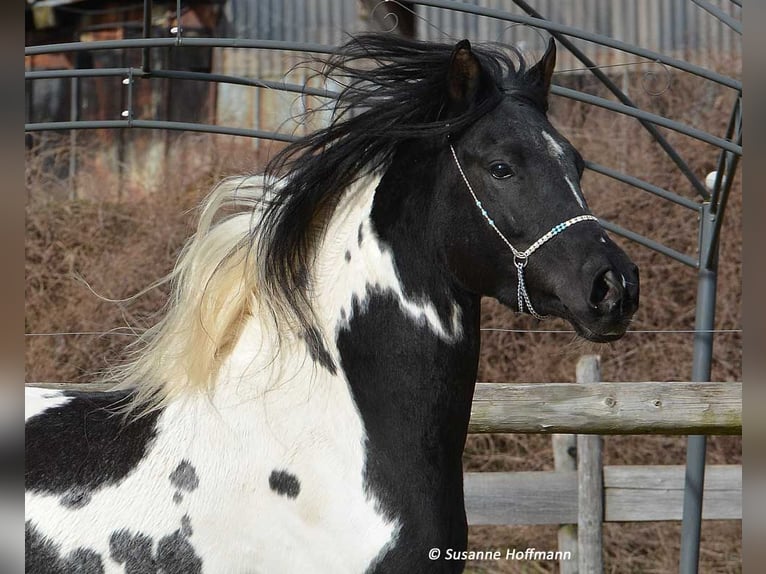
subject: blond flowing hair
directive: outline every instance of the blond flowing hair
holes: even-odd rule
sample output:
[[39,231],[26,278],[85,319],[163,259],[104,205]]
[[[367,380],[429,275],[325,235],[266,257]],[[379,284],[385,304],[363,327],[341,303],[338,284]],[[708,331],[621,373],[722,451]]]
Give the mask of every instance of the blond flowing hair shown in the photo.
[[[245,321],[251,314],[255,297],[261,296],[265,283],[256,256],[260,222],[269,202],[264,176],[239,176],[226,179],[217,185],[203,203],[196,232],[185,244],[173,270],[150,288],[170,282],[171,291],[163,317],[159,322],[139,335],[138,339],[129,347],[130,356],[128,361],[107,371],[101,378],[121,388],[135,390],[135,395],[127,410],[148,412],[161,407],[182,392],[211,392],[222,361],[238,339]],[[281,306],[274,305],[275,320]]]

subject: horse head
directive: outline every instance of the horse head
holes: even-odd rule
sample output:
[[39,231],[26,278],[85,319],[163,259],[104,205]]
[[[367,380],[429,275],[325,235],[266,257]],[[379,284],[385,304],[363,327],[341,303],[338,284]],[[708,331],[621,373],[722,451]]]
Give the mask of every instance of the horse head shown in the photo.
[[455,46],[447,73],[447,118],[458,119],[473,109],[489,105],[494,106],[477,121],[452,132],[441,156],[437,188],[443,192],[440,211],[444,260],[451,274],[465,289],[481,295],[494,297],[509,307],[541,317],[551,315],[565,318],[585,338],[602,343],[622,337],[639,302],[639,271],[624,252],[609,237],[590,212],[580,186],[585,161],[569,141],[554,128],[547,117],[548,97],[557,52],[552,39],[540,61],[530,68],[506,75],[502,84],[492,80],[486,68],[488,60],[473,51],[468,41],[464,40]]

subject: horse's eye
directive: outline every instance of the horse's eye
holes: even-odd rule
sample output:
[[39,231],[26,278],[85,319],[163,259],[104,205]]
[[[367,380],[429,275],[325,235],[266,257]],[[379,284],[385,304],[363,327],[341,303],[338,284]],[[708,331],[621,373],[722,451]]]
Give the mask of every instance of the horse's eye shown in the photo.
[[490,173],[494,179],[505,179],[511,177],[515,174],[513,170],[509,164],[502,162],[494,162],[490,167]]

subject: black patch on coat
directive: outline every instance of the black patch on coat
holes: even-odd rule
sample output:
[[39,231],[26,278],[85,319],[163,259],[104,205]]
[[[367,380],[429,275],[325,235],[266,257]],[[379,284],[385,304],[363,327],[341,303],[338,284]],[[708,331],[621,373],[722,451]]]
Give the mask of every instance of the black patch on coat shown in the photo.
[[183,501],[183,497],[182,492],[178,491],[176,492],[175,492],[172,499],[174,503],[178,505],[179,504]]
[[200,557],[196,555],[194,548],[181,529],[170,535],[161,538],[158,543],[157,558],[158,572],[165,574],[199,574],[202,570],[202,561]]
[[184,536],[188,537],[192,535],[193,531],[190,518],[188,515],[184,515],[181,520],[181,532]]
[[113,559],[120,564],[125,564],[125,574],[199,574],[202,570],[202,560],[197,554],[188,539],[192,533],[191,520],[187,514],[181,518],[181,528],[170,534],[161,538],[157,543],[157,555],[152,551],[153,541],[151,537],[140,533],[135,534],[126,529],[114,531],[109,539],[109,548]]
[[93,550],[85,548],[78,548],[71,552],[65,557],[60,556],[58,545],[40,534],[36,529],[31,521],[27,521],[25,525],[25,573],[30,574],[104,574],[103,558]]
[[91,500],[91,496],[89,492],[79,489],[75,489],[75,490],[68,492],[61,497],[60,504],[65,507],[72,509],[77,509],[82,508],[88,504]]
[[304,339],[308,348],[310,356],[314,362],[320,365],[333,375],[337,373],[337,369],[334,361],[324,344],[323,339],[316,327],[309,327],[304,335]]
[[292,499],[296,499],[300,492],[300,482],[296,476],[284,470],[275,470],[270,474],[269,481],[269,486],[274,492]]
[[351,253],[348,249],[345,253],[345,260],[346,262],[350,262],[351,260]]
[[414,301],[428,300],[450,335],[455,304],[460,308],[462,335],[459,340],[445,341],[435,334],[428,324],[403,313],[397,295],[368,287],[366,302],[353,301],[347,328],[339,330],[337,340],[340,362],[366,430],[365,486],[379,501],[382,512],[402,525],[395,544],[386,550],[369,569],[371,574],[394,572],[463,572],[463,561],[429,560],[428,551],[432,548],[462,550],[467,547],[467,527],[463,495],[462,454],[466,438],[479,355],[480,296],[459,286],[440,249],[447,237],[455,237],[455,230],[448,219],[453,208],[445,207],[442,186],[435,184],[445,143],[422,141],[401,146],[376,191],[370,218],[376,235],[392,252],[405,297]]
[[104,574],[104,567],[101,555],[90,549],[78,548],[69,555],[68,564],[68,572],[75,574]]
[[136,419],[128,419],[114,412],[114,406],[124,405],[130,394],[125,392],[91,393],[71,392],[65,394],[72,399],[63,405],[48,409],[29,419],[25,426],[26,471],[25,482],[27,490],[65,495],[72,492],[88,492],[103,486],[117,484],[131,472],[148,453],[155,437],[159,410]]
[[[372,292],[364,309],[354,307],[348,329],[339,330],[337,341],[342,366],[367,434],[364,476],[366,489],[375,496],[387,518],[399,521],[401,525],[396,544],[385,551],[369,570],[370,574],[397,572],[439,573],[462,572],[464,564],[460,561],[428,560],[428,550],[434,548],[461,550],[467,548],[467,525],[464,507],[462,476],[462,453],[466,436],[478,358],[478,320],[465,326],[467,338],[455,344],[442,341],[425,325],[418,325],[402,314],[398,298],[390,292]],[[464,307],[464,315],[478,317],[478,299],[472,314]]]
[[157,569],[153,554],[153,541],[151,537],[140,533],[133,534],[128,529],[122,529],[112,533],[109,540],[109,545],[111,558],[120,564],[124,564],[126,574],[142,574],[155,573]]
[[358,246],[362,247],[361,246],[363,241],[363,223],[359,225],[358,232],[358,236],[357,238],[358,242]]
[[173,472],[169,476],[170,482],[180,491],[184,491],[193,492],[199,485],[199,479],[194,466],[187,460],[182,460]]
[[114,532],[110,537],[110,547],[111,557],[120,564],[125,564],[125,574],[199,574],[202,570],[202,560],[196,553],[193,546],[188,539],[193,532],[189,515],[184,515],[181,520],[181,528],[173,533],[163,537],[158,541],[156,556],[153,552],[153,541],[151,537],[140,533],[133,533],[125,529]]
[[454,305],[460,309],[462,336],[448,342],[436,335],[425,321],[417,321],[403,311],[397,295],[368,286],[366,302],[353,301],[347,326],[339,330],[336,341],[343,370],[366,431],[365,489],[379,501],[380,509],[389,519],[399,521],[401,528],[395,543],[381,552],[366,574],[409,572],[444,574],[463,571],[464,561],[429,560],[428,551],[432,548],[463,550],[467,548],[467,524],[464,505],[462,459],[479,359],[480,296],[458,284],[442,250],[446,238],[455,238],[457,234],[449,219],[455,208],[444,198],[445,188],[434,180],[441,171],[439,161],[448,161],[443,142],[423,141],[401,146],[376,191],[370,220],[377,238],[392,251],[405,297],[414,301],[427,301],[433,305],[442,324],[451,335]]

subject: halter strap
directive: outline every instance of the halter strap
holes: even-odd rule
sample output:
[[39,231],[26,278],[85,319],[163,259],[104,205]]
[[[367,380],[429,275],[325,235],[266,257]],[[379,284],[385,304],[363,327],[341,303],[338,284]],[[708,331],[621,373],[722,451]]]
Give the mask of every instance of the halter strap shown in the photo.
[[523,312],[525,305],[531,315],[540,320],[547,317],[536,312],[532,305],[529,295],[526,289],[523,271],[531,254],[538,250],[542,245],[574,224],[584,221],[599,221],[596,217],[588,214],[577,216],[556,225],[522,252],[516,249],[499,229],[478,198],[469,181],[459,161],[453,145],[449,144],[450,149],[456,165],[477,207],[486,221],[495,232],[510,249],[514,255],[514,263],[518,273],[517,296],[519,312]]

